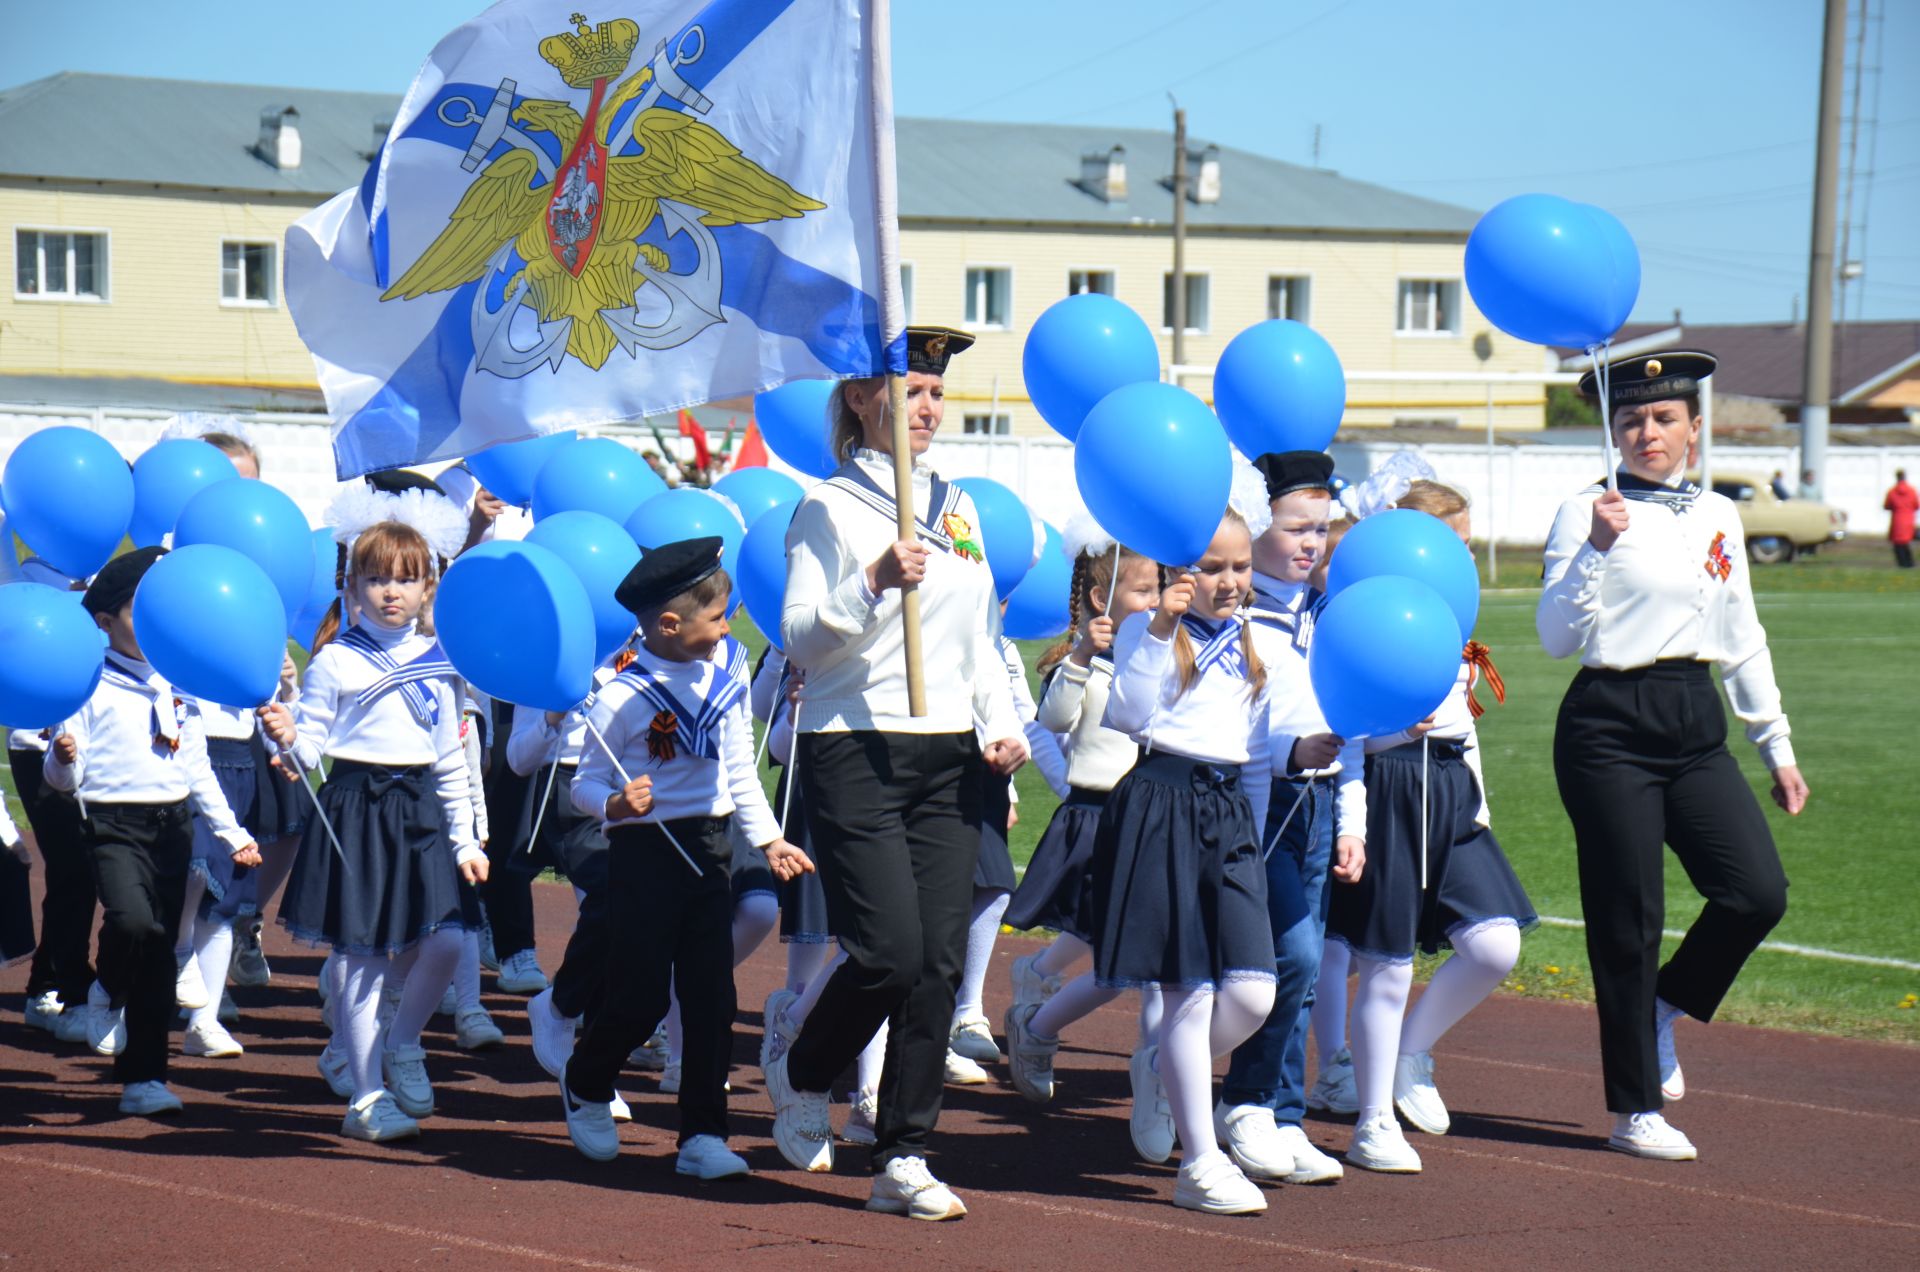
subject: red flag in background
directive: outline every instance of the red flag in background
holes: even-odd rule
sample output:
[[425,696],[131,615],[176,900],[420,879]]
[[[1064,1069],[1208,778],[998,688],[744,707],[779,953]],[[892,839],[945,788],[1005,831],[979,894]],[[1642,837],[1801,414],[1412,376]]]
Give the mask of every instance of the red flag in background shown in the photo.
[[770,467],[770,459],[767,447],[757,426],[757,421],[750,418],[746,431],[738,448],[733,464],[735,470],[750,467]]
[[694,445],[695,461],[700,468],[704,469],[710,464],[710,450],[705,430],[698,425],[686,410],[681,410],[678,414],[678,432],[681,437],[691,439]]

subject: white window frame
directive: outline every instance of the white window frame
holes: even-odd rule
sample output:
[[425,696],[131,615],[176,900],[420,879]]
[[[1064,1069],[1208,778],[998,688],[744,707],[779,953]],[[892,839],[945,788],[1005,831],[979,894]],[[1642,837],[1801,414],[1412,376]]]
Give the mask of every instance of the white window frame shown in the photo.
[[1280,277],[1304,283],[1306,296],[1306,313],[1292,319],[1311,326],[1315,277],[1311,272],[1304,271],[1292,272],[1270,269],[1267,274],[1270,300],[1270,291],[1272,280]]
[[988,262],[969,262],[963,268],[963,280],[962,313],[964,317],[973,300],[973,288],[968,276],[976,271],[1000,271],[1005,273],[1007,281],[1006,298],[1006,313],[1002,322],[966,319],[963,323],[965,329],[971,331],[1004,331],[1013,329],[1015,308],[1015,270],[1011,264]]
[[[111,298],[112,235],[106,227],[78,227],[26,223],[13,225],[10,240],[10,259],[14,300],[42,303],[106,304]],[[89,235],[101,240],[102,249],[96,265],[96,282],[99,286],[99,294],[77,294],[71,291],[56,293],[19,291],[19,235],[23,232],[37,234]],[[70,259],[68,274],[70,286],[74,273]],[[43,279],[45,270],[38,271]]]
[[1072,289],[1074,274],[1099,274],[1107,276],[1113,290],[1101,294],[1112,297],[1117,295],[1118,281],[1118,270],[1112,267],[1080,266],[1070,266],[1068,270],[1067,289],[1066,294],[1070,296],[1077,294]]
[[[278,307],[281,288],[281,246],[274,239],[253,237],[224,237],[220,239],[221,258],[219,268],[220,303],[223,308],[270,309]],[[271,251],[271,266],[267,299],[262,300],[248,299],[243,295],[237,298],[227,297],[225,290],[225,255],[228,247],[246,247],[250,246],[265,247]],[[242,253],[242,290],[244,293],[244,253]]]
[[[1199,325],[1194,324],[1191,304],[1189,304],[1188,323],[1183,334],[1189,336],[1210,334],[1212,298],[1211,279],[1211,270],[1186,269],[1184,273],[1187,280],[1204,279],[1207,304],[1206,322]],[[1162,300],[1163,323],[1159,330],[1162,335],[1171,335],[1173,329],[1167,309],[1167,288],[1173,276],[1173,270],[1162,270],[1163,282]]]
[[[1012,436],[1012,414],[1004,410],[996,413],[987,411],[971,411],[963,412],[962,424],[963,436],[1002,437]],[[992,427],[986,432],[975,431],[969,427],[976,420],[991,422]]]
[[900,260],[899,265],[901,276],[900,281],[905,322],[911,326],[914,317],[913,313],[917,273],[914,261]]
[[[1414,339],[1459,339],[1464,329],[1464,311],[1465,286],[1462,276],[1442,273],[1428,274],[1401,274],[1396,279],[1393,321],[1395,336]],[[1454,326],[1450,328],[1414,329],[1402,326],[1403,310],[1402,289],[1409,283],[1437,283],[1452,289]]]

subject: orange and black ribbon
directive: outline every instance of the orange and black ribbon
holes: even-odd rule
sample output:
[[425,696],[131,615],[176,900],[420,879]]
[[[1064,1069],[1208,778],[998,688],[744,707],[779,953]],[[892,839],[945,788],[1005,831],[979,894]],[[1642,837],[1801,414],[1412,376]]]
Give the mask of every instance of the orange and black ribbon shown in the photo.
[[659,711],[654,717],[649,727],[647,743],[650,760],[662,762],[670,762],[677,757],[677,743],[678,719],[672,711]]
[[621,651],[614,657],[613,669],[616,674],[623,672],[636,661],[637,655],[630,647]]
[[[1463,649],[1463,661],[1475,668],[1478,673],[1476,680],[1483,678],[1499,704],[1505,705],[1506,697],[1504,681],[1492,659],[1489,647],[1477,641],[1468,641]],[[1485,713],[1485,709],[1474,695],[1473,681],[1469,683],[1467,699],[1471,717],[1476,720]]]

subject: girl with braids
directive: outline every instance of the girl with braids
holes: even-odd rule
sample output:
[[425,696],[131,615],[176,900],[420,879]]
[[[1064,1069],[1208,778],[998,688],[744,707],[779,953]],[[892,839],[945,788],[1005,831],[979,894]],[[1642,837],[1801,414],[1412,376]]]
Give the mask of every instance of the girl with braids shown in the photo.
[[[1156,987],[1163,999],[1156,1063],[1183,1156],[1173,1203],[1214,1214],[1264,1211],[1264,1195],[1220,1147],[1212,1119],[1213,1063],[1251,1035],[1269,1015],[1274,1002],[1275,962],[1258,828],[1264,822],[1268,797],[1267,672],[1242,609],[1251,591],[1251,517],[1265,525],[1264,483],[1254,477],[1250,502],[1237,479],[1234,498],[1199,563],[1174,572],[1155,609],[1134,614],[1121,623],[1113,644],[1114,673],[1104,722],[1144,748],[1139,761],[1116,785],[1101,814],[1094,850],[1093,948],[1096,983],[1084,1011],[1128,988]],[[1049,1072],[1059,1039],[1036,1030],[1037,1009],[1027,1004],[1009,1014],[1014,1071],[1028,1079]],[[1242,767],[1260,779],[1242,783]]]

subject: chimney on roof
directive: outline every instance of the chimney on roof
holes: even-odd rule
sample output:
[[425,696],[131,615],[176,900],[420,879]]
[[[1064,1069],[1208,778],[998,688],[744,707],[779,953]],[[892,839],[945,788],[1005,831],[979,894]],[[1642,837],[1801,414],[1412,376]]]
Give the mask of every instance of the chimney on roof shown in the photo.
[[301,140],[298,127],[299,112],[292,106],[266,108],[261,112],[259,134],[255,149],[256,154],[271,166],[281,170],[291,170],[299,167],[301,160]]
[[1123,203],[1127,198],[1125,148],[1117,144],[1107,151],[1097,151],[1083,154],[1079,185],[1089,193],[1107,203]]
[[1217,145],[1210,144],[1203,150],[1189,156],[1197,175],[1189,184],[1190,196],[1196,204],[1213,204],[1219,201],[1221,188],[1220,179],[1219,149]]

